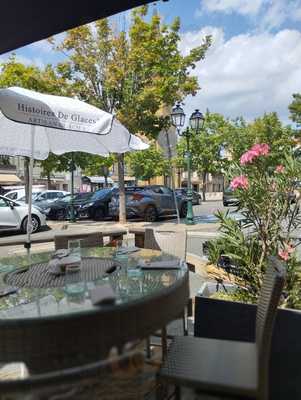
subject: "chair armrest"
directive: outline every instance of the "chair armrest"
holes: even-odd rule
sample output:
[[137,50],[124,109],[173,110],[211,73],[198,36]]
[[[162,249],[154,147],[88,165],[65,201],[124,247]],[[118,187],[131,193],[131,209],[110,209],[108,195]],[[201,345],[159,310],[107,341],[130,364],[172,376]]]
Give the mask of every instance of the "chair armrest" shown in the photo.
[[251,342],[255,341],[255,333],[256,305],[245,304],[243,303],[220,300],[197,296],[195,297],[195,326],[194,335],[200,337]]

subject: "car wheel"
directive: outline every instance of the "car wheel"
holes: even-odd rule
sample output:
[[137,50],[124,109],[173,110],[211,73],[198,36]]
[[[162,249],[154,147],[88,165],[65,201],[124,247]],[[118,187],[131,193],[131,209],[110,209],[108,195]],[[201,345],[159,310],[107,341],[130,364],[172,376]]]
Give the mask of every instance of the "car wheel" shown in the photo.
[[145,211],[144,216],[144,221],[149,222],[155,222],[157,219],[157,211],[155,207],[153,206],[148,206]]
[[[40,222],[39,218],[35,215],[32,215],[32,233],[34,233],[38,231],[40,227]],[[23,233],[27,233],[27,225],[28,217],[25,217],[22,223],[21,228],[21,229]]]
[[94,220],[99,221],[99,220],[103,220],[105,215],[104,214],[104,210],[101,208],[99,208],[95,210],[94,215]]
[[180,212],[180,216],[181,218],[185,218],[187,214],[187,203],[184,203],[181,207]]

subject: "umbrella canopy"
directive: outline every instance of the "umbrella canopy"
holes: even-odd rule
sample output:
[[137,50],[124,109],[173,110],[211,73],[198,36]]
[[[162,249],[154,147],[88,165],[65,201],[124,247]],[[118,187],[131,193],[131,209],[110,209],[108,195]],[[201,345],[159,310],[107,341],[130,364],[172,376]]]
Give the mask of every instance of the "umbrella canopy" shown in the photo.
[[[148,147],[140,138],[130,134],[124,126],[110,114],[84,102],[75,99],[38,93],[27,89],[14,87],[6,89],[0,89],[0,154],[28,156],[40,160],[46,159],[50,152],[60,155],[66,152],[79,151],[106,156],[110,153],[122,153],[133,150],[142,150]],[[34,150],[32,146],[32,136],[34,132]]]
[[53,0],[49,1],[23,0],[16,0],[12,3],[11,1],[5,0],[1,2],[0,25],[0,54],[48,37],[61,32],[114,14],[122,11],[151,2],[153,0],[113,0],[109,1],[89,0],[78,3],[73,0]]
[[13,87],[0,90],[0,154],[28,156],[30,160],[28,217],[27,238],[28,248],[30,247],[31,221],[31,200],[33,159],[44,160],[52,152],[59,155],[68,152],[79,151],[106,156],[110,153],[123,153],[128,151],[145,149],[149,146],[143,142],[138,137],[131,135],[125,127],[110,114],[95,107],[75,99],[38,93],[27,89]]

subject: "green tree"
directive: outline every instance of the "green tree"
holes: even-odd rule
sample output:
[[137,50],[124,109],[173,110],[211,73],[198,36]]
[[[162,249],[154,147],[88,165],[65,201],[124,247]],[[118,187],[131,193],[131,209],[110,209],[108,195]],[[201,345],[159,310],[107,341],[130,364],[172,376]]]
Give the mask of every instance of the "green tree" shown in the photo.
[[147,150],[128,153],[126,156],[126,162],[130,168],[132,175],[135,176],[136,180],[141,180],[150,181],[151,178],[158,176],[166,175],[170,173],[170,166],[168,160],[165,158],[162,150],[157,148],[152,144]]
[[104,157],[95,155],[89,156],[88,165],[84,168],[84,173],[87,175],[99,175],[104,176],[105,180],[105,185],[107,188],[108,184],[108,180],[110,169],[116,161],[116,157],[113,155],[108,156],[110,157]]
[[[46,93],[59,94],[68,94],[68,86],[64,77],[58,73],[49,65],[42,69],[32,65],[27,66],[18,61],[14,54],[4,63],[0,64],[1,71],[0,76],[0,87],[20,86],[21,87]],[[24,165],[24,174],[26,193],[26,198],[28,201],[28,190],[29,168],[29,159],[25,156]],[[40,164],[46,164],[45,169],[47,175],[49,176],[52,171],[49,170],[49,166],[52,165],[52,160],[46,160]]]
[[233,161],[239,161],[241,154],[256,143],[266,143],[270,144],[272,157],[276,159],[285,152],[290,152],[295,146],[295,132],[290,126],[284,126],[276,112],[267,113],[251,122],[247,123],[241,118],[231,122],[231,129],[228,129],[224,132],[225,146]]
[[225,140],[228,130],[232,128],[230,124],[222,115],[215,113],[210,113],[208,110],[205,115],[205,120],[203,129],[197,133],[192,131],[191,136],[188,142],[186,137],[182,137],[179,142],[177,148],[177,165],[182,168],[186,168],[186,164],[185,153],[187,152],[187,148],[189,147],[192,159],[192,170],[197,171],[198,175],[202,176],[203,186],[202,184],[203,200],[206,201],[206,186],[208,174],[220,173],[225,165],[226,161],[223,156],[222,152]]
[[301,123],[301,94],[299,93],[295,93],[297,94],[293,94],[293,100],[291,104],[289,105],[290,117],[294,123],[295,121],[299,126]]
[[[196,63],[204,58],[211,41],[209,35],[200,41],[200,45],[190,51],[187,56],[183,56],[179,51],[180,33],[180,22],[178,18],[170,25],[164,24],[159,15],[147,16],[148,8],[144,6],[133,11],[129,31],[116,32],[106,19],[96,21],[93,26],[87,25],[68,31],[65,37],[56,49],[68,55],[67,60],[58,66],[60,72],[68,80],[73,82],[73,90],[78,94],[80,98],[106,111],[115,113],[118,119],[133,133],[141,132],[149,137],[155,138],[163,127],[165,120],[159,111],[165,106],[169,106],[189,95],[194,95],[199,88],[197,78],[191,75]],[[118,159],[120,196],[120,221],[125,222],[125,203],[123,169],[123,155],[119,155]]]

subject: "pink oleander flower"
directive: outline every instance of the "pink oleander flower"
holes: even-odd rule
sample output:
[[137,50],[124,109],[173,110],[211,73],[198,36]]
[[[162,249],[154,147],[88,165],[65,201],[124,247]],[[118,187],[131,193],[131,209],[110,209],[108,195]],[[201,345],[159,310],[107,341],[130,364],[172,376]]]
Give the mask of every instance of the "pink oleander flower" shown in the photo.
[[232,189],[236,189],[240,188],[243,189],[247,189],[249,185],[248,178],[245,176],[241,175],[241,176],[236,177],[231,181],[230,186]]
[[270,146],[268,144],[264,143],[260,144],[254,144],[250,150],[254,152],[259,156],[263,155],[264,156],[268,154],[270,150]]
[[240,159],[240,164],[243,165],[248,164],[246,163],[250,163],[254,160],[253,159],[257,157],[257,154],[251,150],[249,150],[242,155]]
[[278,253],[279,257],[284,260],[286,261],[288,260],[290,256],[288,251],[284,250],[279,250]]
[[243,165],[247,164],[248,163],[252,163],[253,160],[258,157],[262,155],[264,156],[268,154],[270,150],[270,148],[268,144],[263,143],[261,144],[256,144],[251,147],[251,149],[246,152],[241,156],[240,160],[240,164]]
[[294,247],[290,244],[286,244],[286,251],[290,254],[294,252]]
[[280,173],[279,174],[284,172],[285,168],[283,165],[278,165],[275,170],[276,173]]
[[290,254],[292,254],[293,253],[295,249],[294,248],[290,243],[286,243],[284,249],[278,251],[278,253],[279,257],[286,261],[290,258]]

